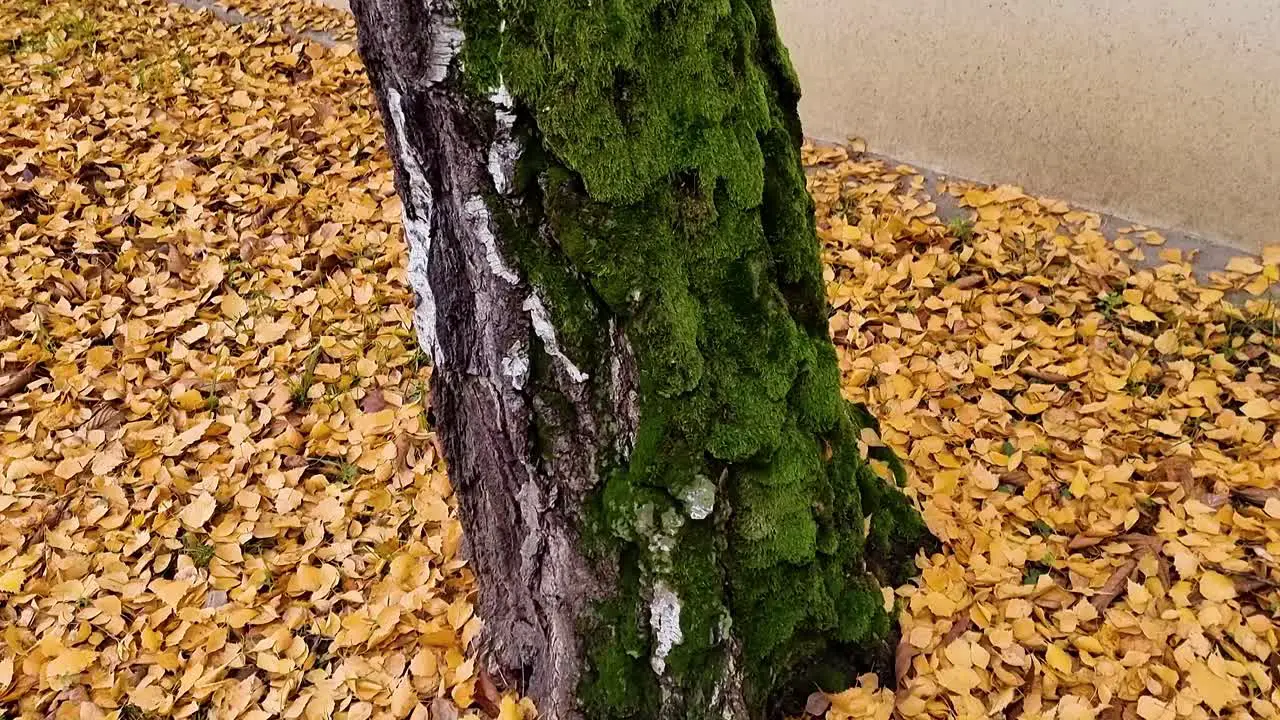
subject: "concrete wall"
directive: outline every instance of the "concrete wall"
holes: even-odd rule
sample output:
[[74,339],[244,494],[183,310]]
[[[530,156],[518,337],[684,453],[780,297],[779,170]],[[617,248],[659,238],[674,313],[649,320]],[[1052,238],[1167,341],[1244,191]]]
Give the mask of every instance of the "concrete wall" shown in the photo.
[[1280,243],[1280,2],[1270,0],[774,0],[779,23],[805,90],[801,108],[807,134],[834,141],[853,134],[866,138],[872,150],[963,177],[1021,184],[1027,189],[1153,225],[1178,228],[1247,248]]

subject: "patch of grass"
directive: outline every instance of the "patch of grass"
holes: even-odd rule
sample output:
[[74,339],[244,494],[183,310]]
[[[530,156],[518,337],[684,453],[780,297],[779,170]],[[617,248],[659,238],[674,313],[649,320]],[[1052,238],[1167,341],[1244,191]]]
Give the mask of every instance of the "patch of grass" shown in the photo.
[[48,36],[44,33],[36,34],[19,34],[7,41],[5,46],[8,56],[16,56],[31,53],[37,53],[45,51],[48,46]]
[[194,565],[198,568],[204,569],[208,567],[215,554],[215,547],[207,541],[208,537],[201,537],[193,533],[185,533],[183,541],[182,553],[191,558]]
[[309,394],[315,382],[314,372],[320,356],[321,348],[317,345],[309,354],[306,359],[301,373],[298,379],[290,383],[289,387],[291,400],[295,408],[304,408],[310,403]]
[[1055,533],[1054,528],[1042,519],[1038,519],[1031,525],[1031,529],[1037,533],[1045,537],[1050,537]]
[[89,46],[90,55],[96,55],[98,43],[99,28],[96,20],[83,14],[75,15],[67,13],[61,16],[55,21],[58,28],[64,33],[69,41],[73,41],[83,46]]
[[1033,585],[1037,584],[1040,577],[1051,573],[1051,568],[1039,563],[1034,563],[1026,568],[1022,582],[1025,585]]
[[1113,290],[1103,295],[1099,296],[1096,305],[1097,310],[1108,320],[1113,319],[1117,310],[1122,307],[1125,303],[1123,296],[1119,291]]
[[353,464],[348,462],[343,462],[337,466],[337,473],[335,479],[339,483],[349,484],[353,483],[359,476],[359,468]]
[[411,361],[411,365],[415,371],[430,366],[430,356],[418,346],[414,351]]
[[268,570],[260,582],[258,588],[262,592],[269,592],[274,589],[277,579],[275,574]]
[[333,656],[330,652],[331,645],[334,639],[333,637],[313,632],[307,632],[302,636],[309,654],[314,660],[312,667],[321,666],[325,665]]
[[973,223],[968,217],[953,217],[946,225],[949,234],[958,239],[967,242],[973,237]]
[[264,538],[259,538],[255,537],[241,544],[242,553],[256,555],[260,555],[267,550],[274,548],[276,544],[276,538],[272,537]]
[[1280,313],[1275,305],[1269,301],[1261,308],[1256,308],[1248,316],[1239,311],[1232,312],[1226,317],[1222,342],[1215,347],[1229,360],[1233,360],[1250,344],[1271,349],[1277,348],[1280,337]]
[[420,380],[414,382],[408,397],[409,402],[419,404],[420,408],[419,418],[420,428],[426,431],[430,426],[429,410],[430,404],[430,399],[429,388],[426,382]]
[[1035,585],[1042,576],[1051,574],[1057,559],[1056,555],[1051,551],[1045,554],[1039,561],[1029,564],[1025,569],[1022,582],[1026,585]]
[[1158,397],[1165,387],[1158,382],[1147,380],[1140,380],[1132,378],[1127,381],[1124,389],[1126,393],[1138,397]]
[[189,78],[192,76],[193,64],[191,57],[186,50],[179,50],[175,58],[181,74],[184,78]]
[[82,41],[89,40],[96,40],[98,33],[98,25],[94,19],[83,14],[77,15],[68,13],[58,17],[55,22],[60,29],[71,39]]
[[346,461],[337,461],[323,458],[314,461],[322,467],[321,472],[332,481],[348,485],[352,484],[360,475],[360,468],[353,463]]
[[[42,53],[50,50],[57,45],[68,44],[75,46],[67,49],[73,50],[77,47],[88,47],[90,55],[96,55],[99,38],[99,28],[95,19],[83,14],[64,13],[54,18],[36,32],[19,33],[5,42],[4,48],[9,57],[32,53]],[[37,66],[37,71],[44,67],[48,64]],[[41,71],[54,77],[58,75]]]
[[174,79],[172,74],[165,61],[153,57],[138,62],[133,73],[133,79],[138,90],[142,92],[153,92],[171,84]]

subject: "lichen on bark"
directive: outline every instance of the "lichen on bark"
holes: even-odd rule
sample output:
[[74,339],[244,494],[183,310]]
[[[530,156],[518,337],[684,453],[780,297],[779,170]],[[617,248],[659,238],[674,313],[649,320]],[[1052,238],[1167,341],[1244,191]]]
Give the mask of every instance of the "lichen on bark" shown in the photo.
[[639,378],[639,422],[633,441],[605,460],[581,530],[599,561],[617,567],[618,591],[581,620],[588,662],[580,693],[590,718],[695,717],[724,703],[721,680],[730,665],[744,677],[742,702],[757,709],[799,688],[848,682],[861,654],[883,642],[893,626],[875,576],[894,583],[913,572],[912,559],[928,533],[902,494],[876,475],[859,453],[860,430],[874,421],[840,396],[838,363],[828,333],[818,248],[799,155],[798,89],[767,0],[466,0],[460,3],[465,80],[480,97],[509,92],[523,149],[509,193],[520,202],[492,204],[517,264],[555,325],[556,344],[534,345],[531,382],[543,408],[560,402],[538,379],[556,357],[590,374],[607,368],[604,322],[616,322],[632,347]]

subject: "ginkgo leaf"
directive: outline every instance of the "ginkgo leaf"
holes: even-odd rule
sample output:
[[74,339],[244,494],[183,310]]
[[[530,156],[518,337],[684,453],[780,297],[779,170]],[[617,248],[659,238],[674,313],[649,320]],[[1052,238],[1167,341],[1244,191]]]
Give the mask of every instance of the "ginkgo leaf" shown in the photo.
[[174,396],[173,401],[181,408],[188,411],[195,410],[205,405],[205,399],[202,393],[197,389],[189,388]]
[[1062,673],[1071,673],[1073,665],[1070,655],[1064,651],[1061,647],[1056,644],[1050,644],[1046,649],[1045,658],[1048,665],[1052,668]]
[[123,447],[117,443],[112,445],[102,452],[95,456],[89,470],[95,475],[99,476],[106,475],[121,465],[125,459],[125,452]]
[[1127,309],[1129,316],[1136,321],[1141,322],[1157,322],[1161,319],[1157,315],[1141,304],[1129,305]]
[[98,659],[98,652],[87,649],[64,649],[45,666],[46,677],[53,678],[81,673],[91,666]]
[[1160,353],[1171,354],[1177,352],[1181,344],[1177,331],[1171,329],[1163,332],[1155,338],[1153,345]]
[[185,526],[192,529],[200,529],[209,521],[216,509],[217,503],[216,499],[207,492],[202,492],[194,498],[180,511],[179,516]]
[[21,592],[23,584],[26,574],[24,570],[14,568],[6,571],[0,574],[0,592],[15,593]]
[[1199,588],[1201,593],[1206,599],[1219,602],[1229,600],[1236,596],[1236,589],[1234,583],[1227,577],[1214,571],[1204,571],[1199,578]]
[[192,588],[191,584],[185,581],[157,578],[151,582],[148,588],[166,605],[172,608],[177,608],[186,595]]
[[210,418],[199,422],[189,429],[177,435],[162,449],[162,453],[167,456],[176,456],[188,447],[202,438],[213,422]]
[[147,686],[131,690],[128,694],[129,700],[140,709],[147,712],[159,712],[168,704],[169,700],[163,689],[157,685],[147,685]]
[[1188,675],[1190,686],[1203,703],[1216,713],[1222,712],[1225,708],[1241,699],[1237,680],[1226,673],[1220,675],[1213,673],[1204,662],[1193,662],[1190,668]]
[[1258,419],[1268,417],[1274,414],[1275,411],[1271,403],[1265,398],[1258,397],[1250,400],[1241,406],[1241,412],[1247,417],[1251,419]]
[[1248,274],[1256,274],[1262,272],[1263,267],[1255,258],[1249,257],[1233,257],[1226,263],[1226,270],[1230,272],[1236,272]]

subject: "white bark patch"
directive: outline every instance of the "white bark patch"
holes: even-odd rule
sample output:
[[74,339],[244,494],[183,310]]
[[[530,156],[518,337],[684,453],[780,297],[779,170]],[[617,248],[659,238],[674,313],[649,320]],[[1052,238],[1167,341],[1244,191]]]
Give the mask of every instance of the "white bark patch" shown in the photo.
[[527,380],[530,367],[527,346],[523,343],[515,343],[501,360],[502,373],[511,379],[513,388],[519,390],[523,388]]
[[498,194],[505,194],[511,189],[515,164],[520,152],[520,146],[513,136],[512,131],[516,118],[513,112],[514,102],[505,85],[500,85],[489,97],[494,107],[496,126],[494,136],[489,149],[487,167]]
[[490,269],[495,275],[513,285],[519,283],[519,277],[513,269],[507,265],[497,246],[497,239],[492,230],[492,218],[483,198],[475,195],[466,200],[463,206],[463,212],[466,217],[468,227],[472,229],[485,247],[486,259]]
[[709,517],[714,509],[716,490],[715,484],[708,477],[698,474],[691,483],[680,492],[680,497],[690,518],[694,520],[700,520]]
[[743,680],[736,665],[737,654],[734,643],[730,642],[726,648],[724,663],[724,667],[713,690],[711,701],[711,708],[719,708],[721,717],[725,720],[734,720],[745,716],[745,710],[742,706],[742,686]]
[[627,336],[623,333],[619,332],[614,317],[609,318],[609,335],[612,347],[610,354],[610,384],[613,408],[622,421],[618,441],[618,447],[625,457],[629,457],[634,446],[639,422],[639,404],[635,386],[636,380],[629,375],[634,372],[634,355]]
[[527,560],[537,557],[542,541],[538,520],[542,511],[541,494],[535,483],[531,481],[526,481],[517,493],[516,497],[525,527],[525,536],[521,545],[521,556]]
[[438,83],[444,79],[453,60],[460,50],[464,40],[464,33],[454,24],[453,18],[441,14],[438,22],[427,22],[430,38],[427,74],[426,81],[431,85]]
[[408,180],[408,197],[402,198],[404,231],[409,249],[408,279],[417,296],[414,324],[420,347],[436,362],[442,357],[436,327],[436,306],[428,275],[428,266],[431,243],[431,219],[434,205],[432,191],[427,179],[424,165],[408,141],[406,130],[404,99],[394,87],[388,90],[388,105],[392,124],[401,158],[401,168]]
[[676,593],[669,588],[663,580],[658,580],[654,585],[652,599],[650,603],[650,623],[655,638],[653,654],[651,658],[651,666],[656,674],[661,675],[665,670],[667,657],[673,648],[684,640],[680,625],[681,603]]
[[534,332],[542,341],[546,352],[555,359],[560,361],[572,381],[579,383],[585,382],[589,378],[588,374],[582,371],[564,354],[559,345],[555,329],[545,305],[535,291],[530,294],[523,304],[523,309],[529,314]]

